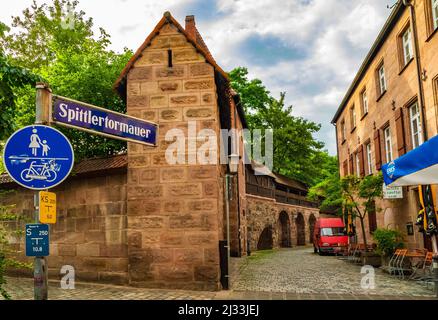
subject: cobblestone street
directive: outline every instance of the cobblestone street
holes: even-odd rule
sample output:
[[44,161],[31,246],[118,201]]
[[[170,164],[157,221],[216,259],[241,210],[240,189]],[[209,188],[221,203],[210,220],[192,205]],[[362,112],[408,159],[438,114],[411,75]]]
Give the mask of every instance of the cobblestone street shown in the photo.
[[424,285],[419,284],[414,281],[401,280],[384,272],[380,269],[375,269],[375,290],[365,290],[361,288],[361,279],[365,275],[361,273],[361,267],[342,260],[334,256],[321,256],[314,254],[312,246],[284,250],[259,252],[245,259],[233,259],[233,266],[234,280],[232,284],[233,289],[237,291],[262,291],[283,292],[303,294],[356,295],[415,297],[431,297],[434,293]]
[[[341,260],[333,256],[319,256],[313,253],[312,248],[307,247],[254,253],[250,258],[232,259],[233,281],[233,290],[228,291],[212,292],[148,289],[106,285],[77,283],[75,290],[62,290],[58,281],[49,281],[49,299],[56,300],[219,300],[304,300],[326,299],[370,300],[417,299],[434,299],[432,291],[421,285],[411,281],[401,280],[384,273],[376,268],[376,288],[372,290],[363,290],[360,286],[361,278],[360,267]],[[33,279],[13,278],[7,277],[8,284],[6,288],[14,300],[33,299]]]

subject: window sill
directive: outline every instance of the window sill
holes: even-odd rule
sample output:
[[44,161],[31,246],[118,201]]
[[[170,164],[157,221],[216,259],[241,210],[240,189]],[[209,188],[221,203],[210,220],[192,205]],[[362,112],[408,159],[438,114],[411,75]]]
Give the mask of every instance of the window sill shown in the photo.
[[436,33],[438,33],[438,28],[437,28],[431,33],[430,34],[426,40],[426,42],[428,42],[433,38]]
[[400,70],[398,75],[401,75],[407,68],[412,62],[414,59],[414,57],[412,57]]
[[379,102],[385,94],[387,91],[386,89],[384,92],[380,94],[376,101],[377,102]]
[[368,114],[368,112],[367,112],[361,117],[360,121],[362,121]]
[[350,133],[353,133],[356,129],[356,125],[351,131]]

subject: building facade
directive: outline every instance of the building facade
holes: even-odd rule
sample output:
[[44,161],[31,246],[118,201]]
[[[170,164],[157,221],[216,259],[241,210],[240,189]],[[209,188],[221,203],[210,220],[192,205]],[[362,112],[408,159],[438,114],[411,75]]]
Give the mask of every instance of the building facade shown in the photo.
[[[307,189],[303,184],[268,172],[263,175],[255,174],[252,166],[244,165],[244,145],[242,136],[225,148],[202,149],[209,140],[219,147],[223,131],[246,129],[245,117],[238,94],[231,90],[228,76],[216,63],[197,30],[193,16],[187,16],[184,29],[168,12],[163,17],[125,67],[114,87],[127,104],[127,114],[157,123],[159,127],[157,147],[128,143],[127,154],[101,159],[85,160],[76,165],[73,175],[60,186],[52,190],[58,194],[58,222],[51,227],[51,251],[48,262],[51,275],[58,278],[62,265],[71,265],[75,268],[77,280],[104,282],[144,287],[214,290],[220,289],[226,272],[226,257],[222,250],[229,226],[231,256],[240,257],[253,250],[310,243],[311,227],[320,212],[316,204],[305,200]],[[0,180],[0,188],[14,191],[0,198],[1,204],[15,204],[14,211],[31,219],[34,210],[32,192],[23,189],[3,175]],[[229,179],[229,215],[226,214],[225,180],[229,166],[220,159],[236,153],[240,156],[238,172]],[[23,249],[23,239],[15,239],[16,249]],[[200,158],[213,160],[203,164]],[[11,222],[11,226],[17,227],[20,222]],[[182,157],[178,158],[178,150],[182,151]]]
[[[364,176],[378,172],[383,164],[391,161],[417,147],[429,138],[437,135],[438,56],[438,2],[434,0],[418,0],[414,1],[399,1],[396,5],[357,74],[337,111],[332,122],[336,127],[337,148],[341,176],[351,175]],[[430,243],[414,227],[414,232],[408,232],[408,227],[414,224],[419,210],[418,187],[403,187],[403,199],[377,201],[378,212],[371,214],[367,222],[367,233],[371,234],[377,227],[398,229],[404,234],[408,246],[414,248],[430,247]]]

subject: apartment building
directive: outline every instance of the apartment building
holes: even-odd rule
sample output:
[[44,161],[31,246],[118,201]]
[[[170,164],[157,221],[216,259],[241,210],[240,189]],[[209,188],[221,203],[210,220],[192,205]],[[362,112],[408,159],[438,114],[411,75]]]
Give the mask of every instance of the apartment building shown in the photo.
[[[381,169],[382,164],[389,162],[417,147],[429,138],[437,135],[438,125],[437,109],[438,99],[438,0],[423,0],[409,1],[405,0],[397,3],[365,59],[339,107],[332,121],[336,128],[337,149],[341,176],[352,175],[363,176],[375,173]],[[410,248],[431,248],[427,239],[413,227],[419,210],[418,187],[403,187],[403,199],[391,200],[381,200],[376,203],[376,213],[369,215],[366,228],[369,235],[378,227],[397,229],[404,233],[406,242]]]

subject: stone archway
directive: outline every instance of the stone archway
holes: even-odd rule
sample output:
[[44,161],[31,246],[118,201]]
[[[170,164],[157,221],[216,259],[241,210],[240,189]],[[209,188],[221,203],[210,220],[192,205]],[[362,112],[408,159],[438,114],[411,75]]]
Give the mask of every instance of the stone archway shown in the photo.
[[257,245],[257,250],[266,250],[273,249],[273,235],[272,228],[271,226],[267,226],[262,232],[260,235]]
[[297,233],[297,244],[298,246],[302,246],[306,244],[305,227],[305,222],[304,217],[302,213],[298,213],[296,218],[295,221]]
[[291,226],[289,217],[287,213],[288,212],[282,211],[280,214],[279,218],[280,232],[280,247],[283,247],[288,248],[292,247],[291,236]]
[[313,243],[313,240],[314,228],[316,221],[316,219],[313,213],[309,217],[308,223],[309,227],[309,242],[312,243]]

